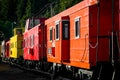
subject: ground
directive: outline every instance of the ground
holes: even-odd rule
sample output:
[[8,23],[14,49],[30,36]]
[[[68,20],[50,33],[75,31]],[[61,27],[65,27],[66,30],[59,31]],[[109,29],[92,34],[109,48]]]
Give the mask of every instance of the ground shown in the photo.
[[0,80],[48,80],[48,79],[41,77],[41,75],[30,72],[25,71],[18,68],[12,66],[12,68],[10,65],[6,64],[0,64]]
[[[51,80],[51,79],[38,73],[28,71],[22,70],[17,67],[13,66],[8,65],[10,64],[0,63],[0,80]],[[59,77],[57,78],[53,80],[71,80],[69,79]]]

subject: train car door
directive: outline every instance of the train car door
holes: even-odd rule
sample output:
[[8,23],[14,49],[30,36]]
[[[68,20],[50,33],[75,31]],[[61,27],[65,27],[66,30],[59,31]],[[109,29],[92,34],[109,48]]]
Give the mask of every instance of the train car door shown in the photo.
[[61,24],[62,28],[61,26],[62,30],[62,36],[61,49],[61,55],[62,61],[67,62],[69,61],[70,57],[70,27],[69,16],[63,16],[62,19]]

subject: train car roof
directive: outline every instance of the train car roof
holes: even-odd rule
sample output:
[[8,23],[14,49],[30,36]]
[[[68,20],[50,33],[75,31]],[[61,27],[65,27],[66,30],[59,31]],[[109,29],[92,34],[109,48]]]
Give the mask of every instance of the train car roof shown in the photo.
[[50,18],[45,21],[45,24],[51,23],[53,21],[60,20],[62,16],[67,16],[75,12],[84,8],[98,3],[98,0],[84,0],[79,3],[73,6],[66,10],[65,10],[62,12]]

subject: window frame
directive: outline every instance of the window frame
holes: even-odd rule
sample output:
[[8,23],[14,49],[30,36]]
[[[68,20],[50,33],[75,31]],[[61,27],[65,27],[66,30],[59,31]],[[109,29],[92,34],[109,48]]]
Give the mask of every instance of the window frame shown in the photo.
[[[55,39],[58,40],[60,39],[60,20],[59,20],[55,22]],[[56,27],[57,29],[57,24],[58,26],[58,31],[57,31]],[[58,32],[58,33],[57,34],[57,32]],[[58,36],[58,37],[57,38],[57,36]]]
[[[80,27],[82,27],[80,26],[80,20],[81,18],[80,17],[77,17],[74,19],[74,35],[76,40],[77,39],[80,38]],[[78,22],[77,26],[76,26],[76,22]],[[78,28],[78,30],[76,30],[76,27]],[[78,27],[77,26],[78,26]],[[76,31],[77,31],[77,32]]]
[[[50,31],[49,39],[51,43],[53,40],[53,28],[51,26],[49,31]],[[52,34],[51,32],[52,30]]]

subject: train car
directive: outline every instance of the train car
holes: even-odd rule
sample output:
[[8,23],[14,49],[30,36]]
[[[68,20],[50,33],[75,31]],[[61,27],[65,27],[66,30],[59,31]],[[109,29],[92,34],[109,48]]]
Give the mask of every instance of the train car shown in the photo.
[[[97,78],[103,79],[107,78],[107,79],[111,80],[114,75],[113,69],[114,65],[118,62],[120,58],[119,55],[119,41],[120,43],[119,37],[120,39],[119,32],[120,28],[119,23],[119,19],[120,15],[119,10],[119,5],[120,1],[118,0],[83,0],[83,1],[68,9],[50,18],[45,21],[45,24],[47,28],[47,58],[48,62],[53,62],[53,66],[55,66],[57,72],[58,70],[59,72],[59,67],[65,65],[63,72],[67,71],[68,70],[72,71],[72,75],[79,76],[82,80],[87,79],[89,80],[91,75],[93,80],[99,79]],[[66,66],[66,71],[65,69]],[[110,71],[109,73],[107,72]]]
[[120,11],[119,13],[120,7],[120,1],[118,0],[82,0],[81,2],[70,8],[46,20],[46,18],[31,18],[26,21],[25,31],[25,33],[23,28],[15,28],[14,30],[14,34],[10,39],[10,41],[3,41],[1,46],[2,48],[1,49],[2,57],[10,58],[10,61],[13,62],[21,64],[20,60],[22,59],[24,62],[25,67],[29,68],[33,70],[35,69],[40,70],[45,73],[47,71],[52,74],[52,73],[56,75],[61,75],[65,77],[73,78],[73,80],[107,80],[119,80],[120,78],[120,53],[119,49],[120,41],[120,31],[119,33],[120,27]]
[[[37,66],[35,65],[40,64],[39,61],[44,60],[46,60],[47,59],[46,54],[46,46],[45,48],[46,42],[46,38],[45,40],[46,36],[46,31],[44,30],[46,30],[44,26],[44,20],[45,22],[46,18],[31,18],[33,19],[29,19],[26,21],[26,25],[25,28],[26,29],[24,33],[24,49],[23,47],[24,51],[24,60],[27,62],[25,62],[27,66]],[[30,25],[33,24],[35,25]]]
[[8,59],[10,56],[10,41],[8,40],[5,45],[5,57]]
[[10,55],[10,40],[7,40],[5,44],[5,61],[9,61]]
[[8,61],[10,56],[9,57],[10,53],[9,54],[10,50],[10,41],[8,40],[3,40],[1,44],[1,54],[0,54],[3,62],[4,61]]
[[24,32],[24,28],[15,28],[14,31],[14,37],[13,35],[10,39],[10,60],[11,62],[15,62],[19,60],[17,59],[22,59],[23,57],[23,46],[22,48],[23,44],[23,34],[22,33]]
[[5,41],[4,39],[1,43],[1,55],[0,55],[2,58],[5,57]]

